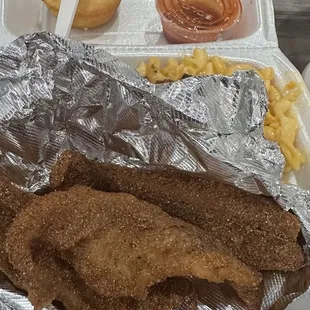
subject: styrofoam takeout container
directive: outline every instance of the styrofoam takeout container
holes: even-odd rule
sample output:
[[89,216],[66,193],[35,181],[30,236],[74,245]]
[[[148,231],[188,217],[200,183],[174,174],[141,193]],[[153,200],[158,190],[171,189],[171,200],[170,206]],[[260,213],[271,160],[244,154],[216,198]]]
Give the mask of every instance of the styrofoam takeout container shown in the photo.
[[[277,82],[281,88],[291,80],[296,80],[304,86],[304,93],[296,106],[296,111],[301,125],[301,129],[298,139],[298,145],[304,149],[307,156],[310,139],[307,133],[310,133],[310,108],[310,97],[301,76],[297,70],[281,52],[278,47],[272,0],[242,0],[243,14],[240,24],[236,27],[236,31],[233,39],[227,41],[199,44],[194,47],[206,48],[210,54],[217,54],[233,60],[251,63],[259,67],[270,66],[274,67],[277,75]],[[155,8],[155,0],[123,0],[117,14],[109,24],[93,30],[78,30],[72,29],[70,38],[103,47],[126,62],[135,67],[142,61],[153,55],[163,58],[171,56],[177,57],[192,52],[193,45],[169,45],[163,35],[159,16]],[[0,35],[0,44],[4,45],[9,43],[14,39],[23,34],[39,31],[54,31],[57,19],[51,14],[41,0],[0,0],[0,21],[2,25]],[[310,171],[310,161],[308,161],[299,172],[290,175],[290,181],[297,184],[306,189],[310,189],[310,180],[307,176]]]
[[[92,30],[86,31],[73,29],[70,38],[92,44],[98,44],[118,46],[136,45],[150,50],[156,46],[157,48],[162,47],[169,51],[172,45],[168,45],[162,33],[162,29],[159,17],[155,8],[155,0],[123,0],[117,13],[110,23],[102,27]],[[3,20],[4,26],[12,38],[17,37],[23,34],[38,31],[47,31],[54,32],[56,22],[56,18],[50,14],[41,0],[0,0],[3,4],[2,12],[4,13]],[[273,10],[271,1],[253,0],[241,0],[243,7],[244,14],[236,30],[234,39],[238,39],[240,46],[244,44],[250,45],[256,47],[258,42],[265,38],[264,46],[269,46],[272,41],[273,46],[277,46],[275,27],[269,28],[269,26],[274,24],[274,19],[272,14],[264,14]],[[227,41],[215,44],[218,46],[227,46]]]
[[[300,124],[300,131],[297,143],[304,151],[308,159],[300,171],[289,176],[289,181],[296,184],[305,189],[310,189],[310,156],[309,151],[310,147],[310,95],[300,74],[279,49],[275,25],[273,5],[272,0],[242,0],[243,14],[240,24],[236,27],[236,31],[233,39],[227,41],[199,44],[194,47],[206,48],[210,54],[223,56],[234,61],[250,63],[258,67],[271,66],[275,69],[277,83],[280,88],[290,81],[295,80],[301,84],[304,92],[296,104],[295,108]],[[164,59],[168,57],[178,57],[182,55],[191,53],[194,45],[169,45],[163,35],[159,16],[155,8],[155,0],[123,0],[116,16],[109,24],[94,30],[71,30],[70,39],[79,40],[89,44],[95,44],[117,56],[134,67],[147,58],[154,55]],[[56,18],[51,15],[43,3],[39,0],[0,0],[0,45],[6,45],[22,34],[40,31],[55,31]],[[309,300],[304,300],[298,308],[300,310],[306,309],[303,305],[309,304]]]
[[305,68],[302,75],[303,75],[303,78],[308,89],[310,90],[310,62]]

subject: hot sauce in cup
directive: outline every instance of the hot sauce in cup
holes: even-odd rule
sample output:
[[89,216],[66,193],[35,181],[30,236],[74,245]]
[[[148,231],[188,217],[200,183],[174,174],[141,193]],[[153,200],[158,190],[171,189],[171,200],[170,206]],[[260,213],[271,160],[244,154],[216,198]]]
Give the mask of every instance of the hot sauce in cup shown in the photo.
[[242,14],[242,6],[239,0],[156,0],[157,9],[160,15],[164,33],[167,40],[171,43],[197,43],[231,39],[233,35],[234,26],[239,22]]

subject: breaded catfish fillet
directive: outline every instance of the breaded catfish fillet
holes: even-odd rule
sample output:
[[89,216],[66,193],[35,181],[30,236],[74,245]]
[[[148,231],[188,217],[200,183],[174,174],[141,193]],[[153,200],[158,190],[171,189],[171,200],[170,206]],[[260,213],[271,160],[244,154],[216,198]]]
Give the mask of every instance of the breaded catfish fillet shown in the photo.
[[[171,310],[184,304],[188,306],[190,310],[196,310],[197,306],[197,297],[191,282],[185,279],[179,278],[173,278],[150,288],[149,295],[145,301],[139,301],[132,298],[125,298],[117,299],[102,297],[98,295],[85,284],[81,279],[73,278],[68,265],[60,260],[55,258],[49,251],[44,251],[44,262],[41,266],[46,267],[45,269],[40,269],[48,278],[43,284],[50,288],[57,284],[58,292],[55,296],[65,305],[66,309],[75,310],[156,310]],[[0,179],[0,186],[0,270],[18,287],[26,290],[26,284],[21,281],[22,275],[10,264],[5,247],[6,234],[16,215],[35,199],[36,195],[26,193],[14,186],[6,179]],[[37,264],[40,257],[39,252],[34,251]],[[38,273],[36,273],[36,279],[40,278]],[[39,310],[43,308],[39,306]],[[50,285],[47,284],[50,280]]]
[[66,151],[52,170],[51,183],[53,188],[67,188],[77,184],[87,185],[93,188],[106,191],[130,193],[138,198],[160,206],[164,211],[173,216],[196,225],[205,230],[210,239],[215,240],[231,250],[233,254],[248,265],[260,270],[294,270],[302,266],[304,262],[303,252],[297,241],[300,230],[299,220],[292,214],[283,210],[270,198],[248,193],[237,188],[202,178],[193,177],[176,170],[152,171],[132,169],[110,164],[101,164],[87,160],[85,156],[71,151]]
[[[42,260],[42,253],[37,248],[33,253],[36,258],[36,263],[41,263],[41,269],[35,269],[48,277],[44,283],[49,288],[58,287],[51,292],[59,291],[54,296],[61,300],[67,309],[74,310],[155,310],[159,309],[164,310],[171,310],[185,303],[190,306],[190,310],[196,309],[197,300],[193,285],[190,281],[181,278],[171,279],[150,288],[150,293],[145,301],[139,301],[132,298],[125,298],[117,299],[102,297],[88,287],[82,280],[72,276],[69,266],[58,258],[55,258],[54,254],[44,249],[44,257]],[[14,186],[6,179],[0,179],[0,218],[1,222],[0,229],[0,268],[12,281],[18,287],[26,290],[27,284],[22,284],[22,275],[10,264],[5,247],[6,234],[16,215],[35,199],[36,195],[26,193]],[[31,281],[42,278],[42,274],[36,273],[36,276]],[[34,285],[42,286],[40,281]],[[41,310],[43,306],[37,308]],[[52,301],[53,297],[48,299]]]
[[146,300],[141,301],[130,297],[118,298],[105,297],[99,295],[87,285],[85,281],[79,277],[77,273],[73,271],[71,266],[60,258],[55,252],[39,241],[36,241],[32,246],[32,253],[35,266],[35,276],[33,276],[31,285],[32,289],[29,296],[30,300],[34,303],[35,310],[40,310],[49,303],[48,300],[57,300],[57,304],[61,303],[68,310],[167,310],[171,310],[183,305],[188,306],[188,310],[196,310],[197,306],[197,297],[192,283],[186,279],[178,278],[173,278],[159,284],[151,287]]
[[11,264],[9,263],[6,251],[5,250],[5,245],[6,235],[9,228],[17,214],[31,201],[35,198],[35,195],[23,192],[19,189],[11,184],[7,179],[1,178],[0,181],[0,269],[14,284],[20,288],[23,288],[18,274]]
[[[261,279],[261,275],[230,255],[225,253],[223,246],[214,243],[199,228],[169,216],[158,207],[140,200],[129,194],[99,192],[83,186],[76,186],[65,192],[57,192],[37,198],[26,210],[18,215],[9,231],[7,239],[7,249],[11,263],[24,275],[30,297],[34,304],[42,306],[57,298],[57,287],[45,287],[46,275],[39,269],[33,257],[44,255],[44,250],[51,249],[72,268],[71,272],[85,281],[89,287],[99,295],[113,298],[130,297],[145,299],[151,286],[165,280],[169,277],[180,277],[193,276],[213,282],[229,282],[236,290],[257,292]],[[34,255],[33,251],[39,246],[43,254]]]

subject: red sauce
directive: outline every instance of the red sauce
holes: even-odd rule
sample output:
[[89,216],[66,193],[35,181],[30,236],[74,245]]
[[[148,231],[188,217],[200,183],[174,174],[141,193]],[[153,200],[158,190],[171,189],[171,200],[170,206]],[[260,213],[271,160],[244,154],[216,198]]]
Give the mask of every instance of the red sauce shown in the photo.
[[161,16],[162,23],[164,32],[167,39],[170,43],[195,43],[227,39],[233,34],[232,29],[235,24],[239,22],[242,11],[240,0],[157,0],[157,8]]

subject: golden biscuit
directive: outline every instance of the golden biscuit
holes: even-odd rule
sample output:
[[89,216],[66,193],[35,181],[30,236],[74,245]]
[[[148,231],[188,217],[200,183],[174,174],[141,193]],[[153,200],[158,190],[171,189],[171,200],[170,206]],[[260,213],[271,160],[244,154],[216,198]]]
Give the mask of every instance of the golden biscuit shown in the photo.
[[[121,0],[80,0],[72,27],[74,28],[83,29],[87,28],[89,29],[98,27],[107,23],[111,20],[120,4]],[[43,0],[43,1],[49,9],[53,15],[57,16],[59,11],[61,0]]]

